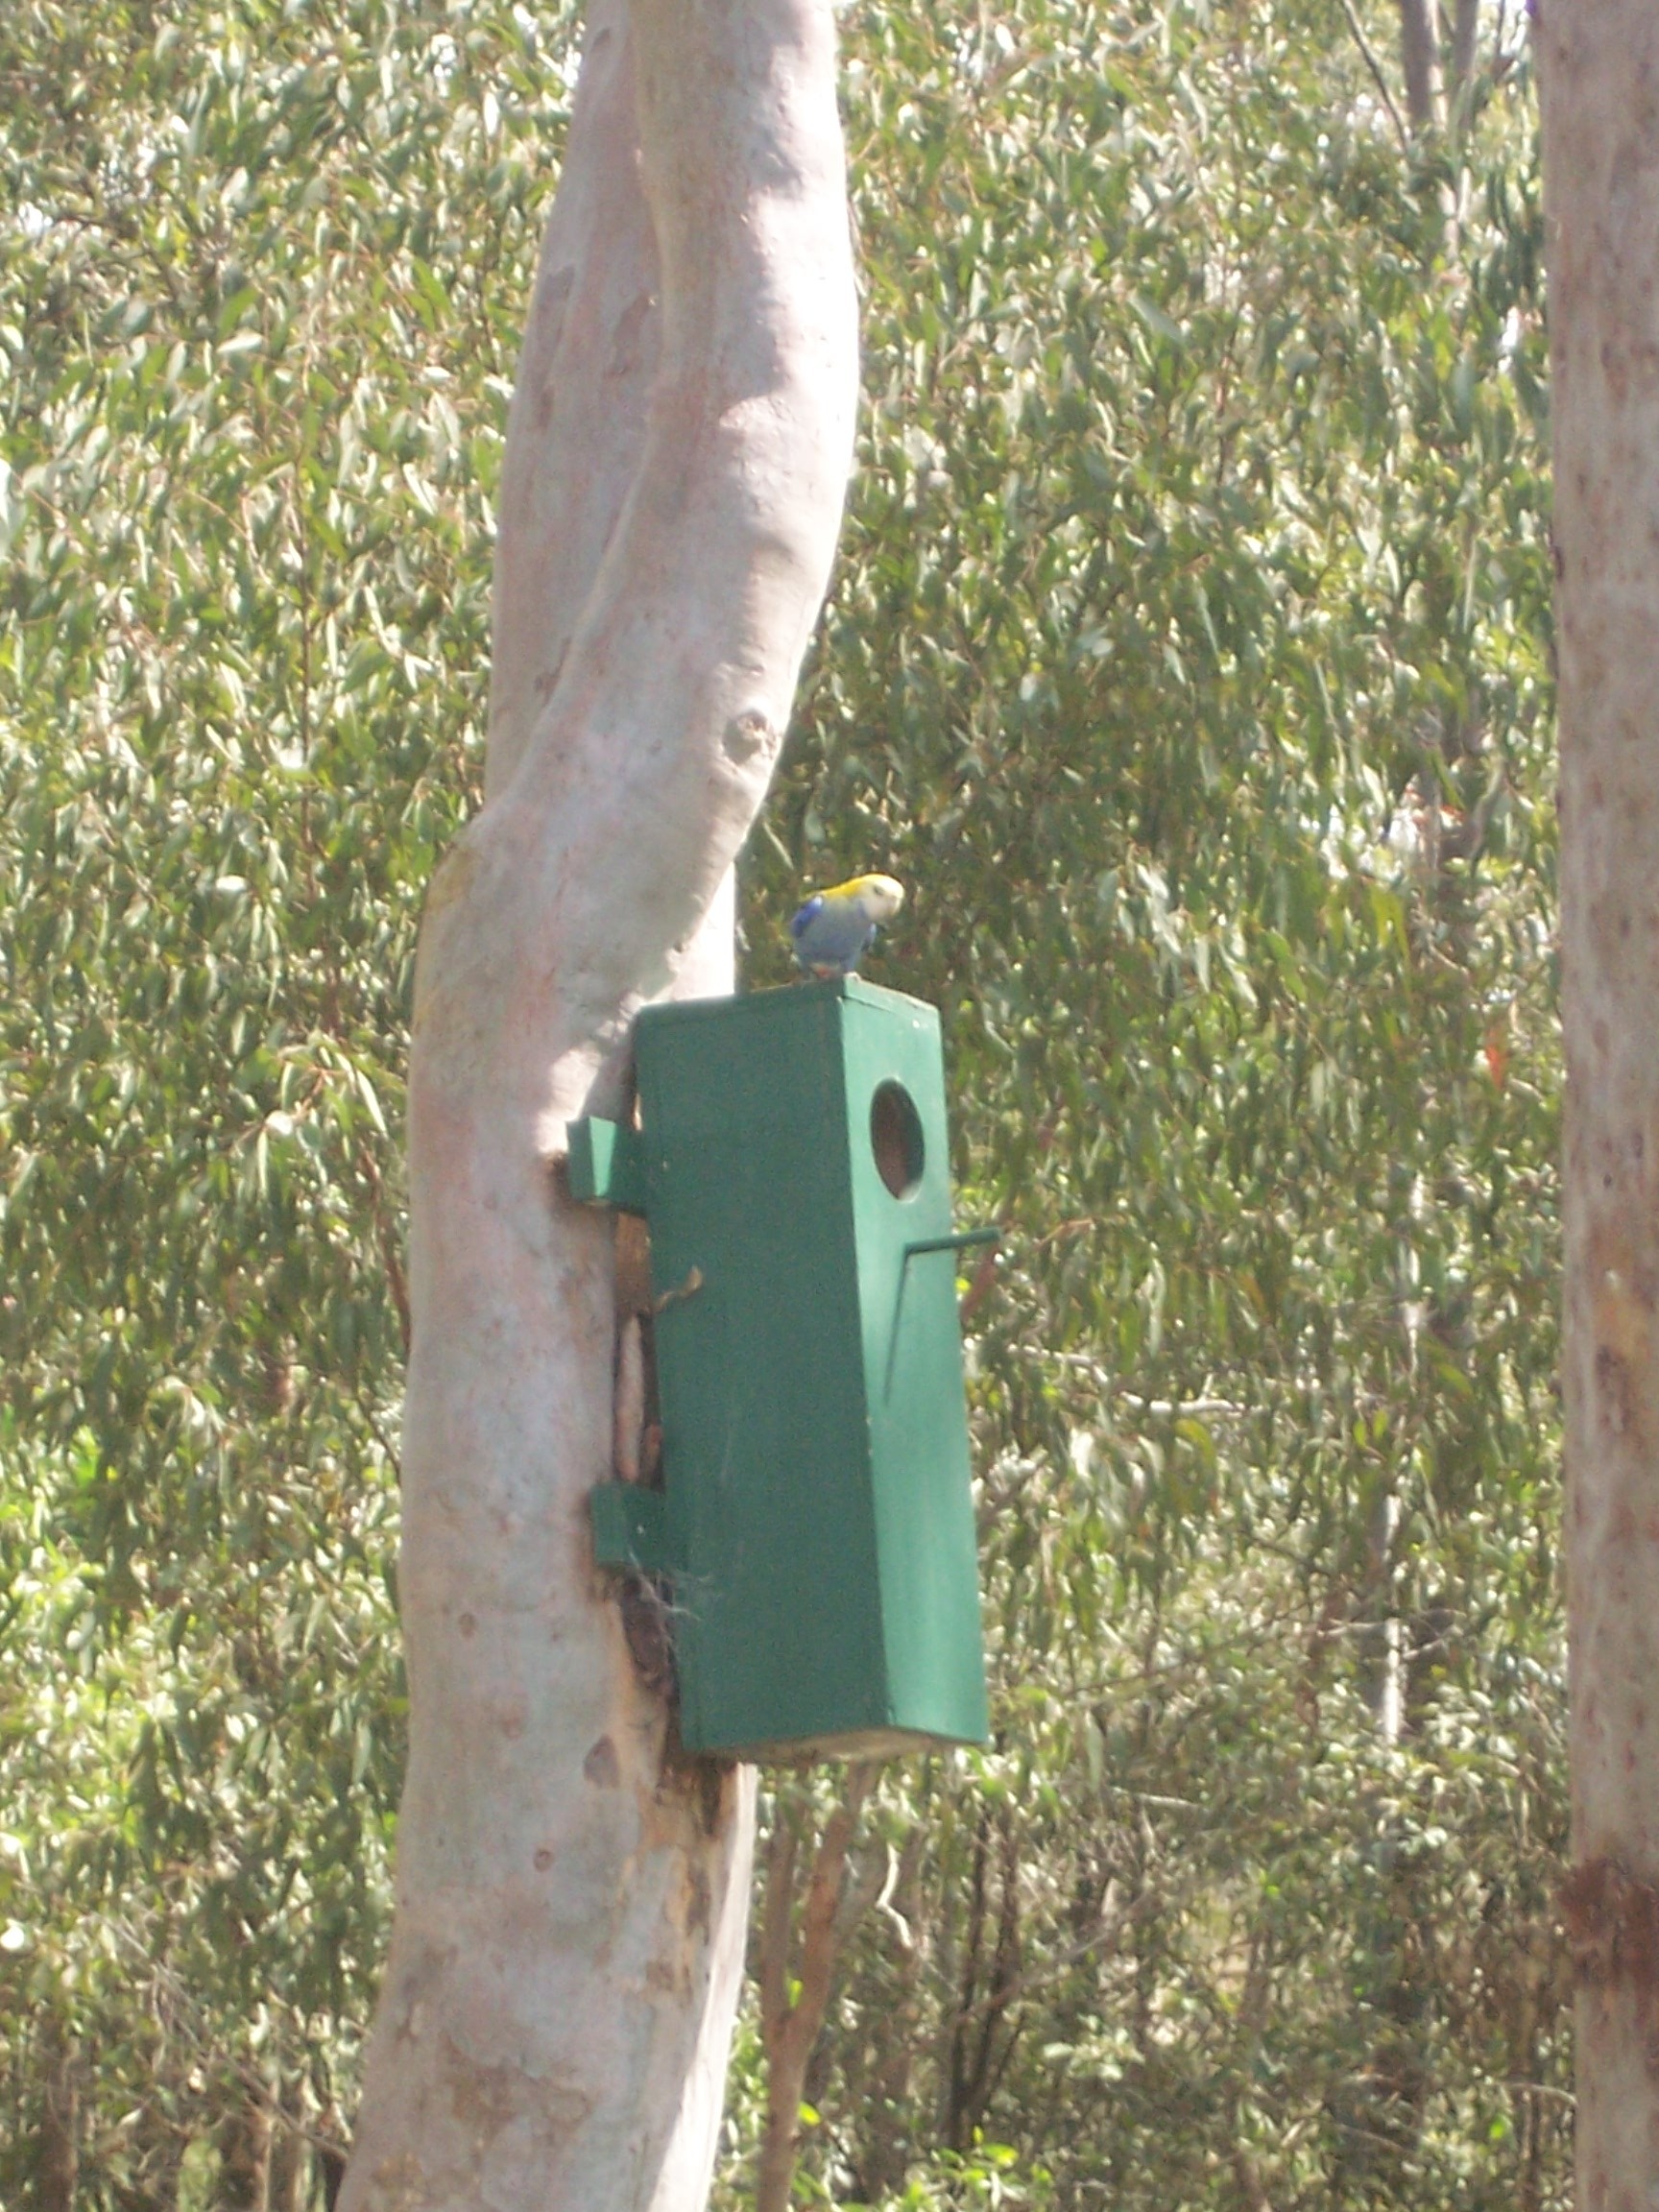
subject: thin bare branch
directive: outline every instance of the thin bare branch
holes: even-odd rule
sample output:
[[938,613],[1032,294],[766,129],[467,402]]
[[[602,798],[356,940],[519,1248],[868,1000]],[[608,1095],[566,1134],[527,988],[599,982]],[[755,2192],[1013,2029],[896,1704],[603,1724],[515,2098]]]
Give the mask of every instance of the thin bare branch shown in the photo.
[[762,2033],[768,2049],[784,2029],[789,2012],[788,1971],[793,1898],[793,1875],[797,1850],[796,1833],[780,1809],[768,1845],[766,1882],[760,1946],[759,1983]]
[[1391,121],[1403,149],[1408,149],[1410,142],[1410,134],[1390,91],[1381,62],[1358,16],[1352,0],[1342,0],[1343,12],[1385,110]]

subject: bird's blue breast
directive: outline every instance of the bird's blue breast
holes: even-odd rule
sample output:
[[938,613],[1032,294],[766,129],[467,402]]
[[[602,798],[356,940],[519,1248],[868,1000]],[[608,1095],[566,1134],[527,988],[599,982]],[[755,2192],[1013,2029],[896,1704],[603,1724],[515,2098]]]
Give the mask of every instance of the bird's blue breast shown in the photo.
[[790,926],[798,960],[805,968],[850,973],[876,934],[876,926],[858,900],[830,901],[820,893],[804,904],[793,917]]

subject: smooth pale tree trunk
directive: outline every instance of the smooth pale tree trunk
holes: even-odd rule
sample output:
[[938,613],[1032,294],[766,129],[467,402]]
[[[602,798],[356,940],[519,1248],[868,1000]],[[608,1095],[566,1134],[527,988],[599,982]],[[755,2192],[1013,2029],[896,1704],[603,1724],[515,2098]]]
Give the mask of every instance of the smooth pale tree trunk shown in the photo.
[[675,1755],[661,1695],[634,1672],[613,1590],[592,1566],[585,1500],[613,1468],[613,1228],[563,1194],[558,1166],[572,1116],[624,1109],[628,1023],[644,999],[731,987],[731,867],[769,780],[838,533],[856,397],[855,318],[830,0],[606,0],[592,11],[566,161],[545,244],[511,421],[501,505],[488,802],[435,878],[422,934],[410,1074],[413,1335],[404,1436],[401,1592],[412,1702],[410,1766],[399,1827],[397,1916],[342,2212],[693,2212],[708,2191],[746,1928],[754,1797],[745,1772]]
[[1543,90],[1554,429],[1556,595],[1560,691],[1563,1001],[1567,1066],[1565,1388],[1574,1866],[1562,1895],[1576,1963],[1578,2212],[1648,2212],[1659,2200],[1659,12],[1649,0],[1543,0],[1537,24]]

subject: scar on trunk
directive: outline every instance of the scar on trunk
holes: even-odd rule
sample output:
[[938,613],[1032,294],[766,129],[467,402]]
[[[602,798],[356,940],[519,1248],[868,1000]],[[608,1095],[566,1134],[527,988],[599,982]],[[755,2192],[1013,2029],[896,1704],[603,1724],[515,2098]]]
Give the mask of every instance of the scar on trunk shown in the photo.
[[1578,1979],[1598,1985],[1620,1981],[1631,1984],[1650,2004],[1659,1993],[1659,1886],[1640,1880],[1612,1857],[1601,1857],[1574,1867],[1561,1886],[1559,1901]]

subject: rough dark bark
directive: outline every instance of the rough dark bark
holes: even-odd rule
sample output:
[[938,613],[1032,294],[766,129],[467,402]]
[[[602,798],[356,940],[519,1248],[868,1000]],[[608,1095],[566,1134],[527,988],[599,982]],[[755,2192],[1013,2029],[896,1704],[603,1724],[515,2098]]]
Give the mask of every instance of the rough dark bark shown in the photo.
[[80,2070],[76,2049],[56,2015],[49,2015],[41,2032],[41,2072],[44,2083],[44,2098],[36,2155],[38,2212],[73,2212],[79,2176]]
[[270,2102],[258,2094],[241,2094],[217,2129],[221,2164],[217,2196],[224,2212],[267,2212],[273,2130]]
[[267,2196],[268,2212],[304,2212],[309,2200],[310,2155],[301,2085],[292,2075],[283,2081],[276,2108],[270,2155]]

